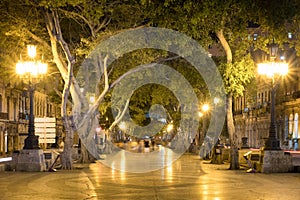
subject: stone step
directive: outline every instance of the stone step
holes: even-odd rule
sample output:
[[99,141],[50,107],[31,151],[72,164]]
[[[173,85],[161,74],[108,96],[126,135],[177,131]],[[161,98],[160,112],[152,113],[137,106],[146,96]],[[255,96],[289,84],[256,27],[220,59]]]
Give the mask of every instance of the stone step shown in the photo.
[[0,157],[0,171],[4,171],[8,170],[12,159],[12,157]]
[[290,150],[292,151],[284,151],[290,154],[291,156],[292,161],[292,165],[295,167],[300,167],[300,151],[296,151]]
[[7,166],[3,163],[0,163],[0,171],[5,171],[6,167]]
[[292,154],[292,162],[293,166],[300,166],[300,154]]

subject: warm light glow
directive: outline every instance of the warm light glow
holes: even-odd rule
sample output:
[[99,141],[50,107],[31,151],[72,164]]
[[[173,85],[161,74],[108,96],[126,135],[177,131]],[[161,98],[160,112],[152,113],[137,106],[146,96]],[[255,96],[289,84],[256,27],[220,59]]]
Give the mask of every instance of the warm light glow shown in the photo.
[[43,62],[39,61],[38,60],[37,65],[38,74],[46,74],[47,73],[47,69],[48,65],[45,63],[41,63]]
[[216,104],[217,105],[220,101],[220,99],[216,97],[214,99],[214,104]]
[[125,129],[126,131],[126,123],[125,122],[121,122],[119,125],[119,128],[124,131]]
[[266,75],[270,77],[274,76],[276,74],[282,75],[286,75],[288,72],[288,64],[286,63],[282,63],[270,62],[268,63],[259,63],[258,66],[258,73],[261,74]]
[[101,127],[97,127],[96,130],[97,133],[100,133],[101,129],[102,131]]
[[[31,76],[36,76],[46,74],[47,72],[48,65],[39,60],[37,61],[33,60],[29,61],[22,61],[20,59],[16,65],[16,73],[20,75],[25,75],[27,74]],[[32,45],[28,45],[27,47],[28,55],[30,58],[34,59],[36,56],[36,46]]]
[[208,104],[204,104],[202,107],[202,110],[205,112],[209,110],[209,105]]
[[167,127],[167,132],[171,132],[173,129],[173,124],[169,124]]
[[28,73],[29,74],[33,76],[37,76],[39,75],[46,74],[47,72],[47,64],[39,61],[36,62],[32,61],[23,62],[19,61],[16,65],[16,73],[20,75],[24,75]]
[[36,54],[36,46],[34,45],[27,45],[27,49],[28,55],[30,58],[35,58]]
[[91,103],[95,103],[95,96],[93,95],[89,97],[89,102]]
[[199,117],[203,117],[204,114],[201,112],[199,112]]
[[23,67],[24,65],[20,60],[16,65],[16,73],[20,75],[26,74],[25,73],[25,67]]

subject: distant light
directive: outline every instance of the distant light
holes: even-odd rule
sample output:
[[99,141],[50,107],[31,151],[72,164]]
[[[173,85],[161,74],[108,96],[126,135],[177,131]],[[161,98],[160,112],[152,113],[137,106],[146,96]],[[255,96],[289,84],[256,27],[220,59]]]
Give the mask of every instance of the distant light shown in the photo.
[[126,130],[126,123],[124,121],[119,124],[119,128],[124,131]]
[[214,100],[214,104],[218,104],[220,101],[221,100],[217,97],[215,97]]
[[280,56],[280,60],[285,60],[285,56],[281,55],[283,56]]
[[173,124],[169,124],[167,127],[167,132],[171,132],[173,129]]
[[89,98],[89,102],[91,103],[95,103],[95,96],[93,95],[92,94]]
[[100,128],[102,127],[97,127],[96,130],[97,133],[100,133],[102,129]]
[[204,114],[201,112],[199,112],[199,116],[200,118],[203,117]]
[[292,33],[290,31],[288,34],[288,38],[291,39],[292,39]]
[[258,36],[259,35],[255,33],[253,36],[253,40],[256,41]]

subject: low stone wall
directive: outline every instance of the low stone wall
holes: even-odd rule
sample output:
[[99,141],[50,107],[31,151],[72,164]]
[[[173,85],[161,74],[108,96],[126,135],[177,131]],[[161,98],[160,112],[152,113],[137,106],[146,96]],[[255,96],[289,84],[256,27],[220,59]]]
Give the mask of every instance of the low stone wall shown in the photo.
[[293,171],[292,158],[290,154],[283,151],[279,151],[275,150],[274,151],[270,150],[266,150],[264,151],[263,152],[263,159],[262,172],[265,173],[280,173],[289,172]]
[[252,153],[248,155],[248,158],[251,162],[252,166],[257,172],[268,173],[282,173],[291,172],[295,169],[294,168],[292,161],[292,157],[290,154],[280,150],[264,150],[243,149],[239,150],[239,161],[240,165],[244,166],[249,167],[244,155],[250,151],[252,151]]
[[24,149],[17,153],[13,153],[11,165],[11,169],[17,171],[28,171],[32,172],[37,171],[46,171],[46,167],[44,154],[42,149]]
[[5,171],[6,167],[5,164],[1,164],[0,162],[0,171]]

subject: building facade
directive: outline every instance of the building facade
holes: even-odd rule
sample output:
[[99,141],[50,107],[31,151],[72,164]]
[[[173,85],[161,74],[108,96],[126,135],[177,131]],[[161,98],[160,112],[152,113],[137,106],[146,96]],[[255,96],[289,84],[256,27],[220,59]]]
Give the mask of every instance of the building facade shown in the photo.
[[[20,90],[0,82],[0,156],[11,155],[15,151],[22,149],[24,145],[24,140],[28,134],[29,110],[29,93],[25,90]],[[44,92],[35,91],[34,96],[34,113],[35,117],[58,117],[59,110],[59,106],[51,102],[50,101],[48,96]],[[57,127],[58,131],[56,132],[61,133],[63,127],[59,126],[61,127]]]
[[[271,93],[272,87],[275,87],[275,113],[276,133],[277,137],[280,141],[280,147],[285,150],[295,150],[299,149],[298,144],[300,135],[298,133],[299,122],[298,117],[300,113],[300,66],[299,59],[297,58],[295,50],[287,47],[279,51],[277,62],[287,62],[289,65],[289,71],[287,76],[274,76],[274,83],[272,83],[272,79],[262,75],[257,74],[255,79],[247,89],[242,97],[235,98],[233,106],[236,131],[239,138],[239,146],[243,148],[243,138],[248,143],[245,145],[253,148],[260,148],[265,145],[265,141],[269,136],[269,132],[271,116]],[[267,56],[262,52],[255,52],[253,57],[260,58],[255,61],[257,62]]]

